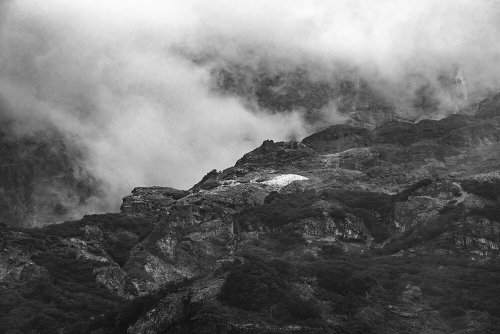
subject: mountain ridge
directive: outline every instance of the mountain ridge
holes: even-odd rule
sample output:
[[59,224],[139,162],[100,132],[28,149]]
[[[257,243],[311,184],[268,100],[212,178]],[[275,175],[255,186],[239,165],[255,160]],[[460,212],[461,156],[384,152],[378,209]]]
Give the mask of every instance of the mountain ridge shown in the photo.
[[[414,124],[392,120],[370,130],[350,125],[333,125],[299,141],[279,142],[268,140],[223,171],[212,170],[188,191],[166,187],[138,187],[124,198],[120,213],[86,216],[81,220],[35,229],[2,228],[3,250],[0,256],[0,289],[8,298],[0,305],[4,311],[0,327],[21,331],[36,327],[41,334],[56,330],[80,333],[158,333],[162,332],[223,333],[394,333],[404,331],[412,333],[493,333],[500,319],[497,291],[493,288],[500,277],[499,253],[500,247],[500,123],[486,100],[479,108],[489,108],[487,116],[452,115],[440,120],[424,120]],[[83,317],[77,327],[70,318],[79,308]],[[33,316],[21,316],[20,306],[33,310]],[[78,289],[84,289],[86,298],[78,302]]]

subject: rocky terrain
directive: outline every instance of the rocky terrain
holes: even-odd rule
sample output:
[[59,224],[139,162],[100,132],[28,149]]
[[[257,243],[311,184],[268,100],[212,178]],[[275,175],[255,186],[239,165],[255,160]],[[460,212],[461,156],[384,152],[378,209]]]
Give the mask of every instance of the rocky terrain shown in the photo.
[[497,95],[481,102],[472,116],[455,114],[440,120],[425,120],[415,123],[390,118],[375,128],[354,122],[331,126],[300,141],[278,142],[268,140],[223,171],[212,170],[188,191],[166,187],[137,187],[123,201],[120,213],[86,216],[82,219],[37,229],[22,229],[3,224],[0,266],[0,333],[402,333],[496,333],[500,324],[500,112]]

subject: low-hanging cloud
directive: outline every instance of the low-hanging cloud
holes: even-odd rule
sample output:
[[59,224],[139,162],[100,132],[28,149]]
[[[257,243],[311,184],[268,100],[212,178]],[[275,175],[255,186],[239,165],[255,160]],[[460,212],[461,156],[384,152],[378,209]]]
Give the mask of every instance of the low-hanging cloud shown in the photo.
[[[302,137],[311,131],[300,110],[291,110],[287,113],[271,113],[248,102],[236,94],[220,94],[214,87],[213,70],[235,65],[253,69],[281,72],[304,68],[311,80],[334,81],[345,75],[360,76],[397,103],[410,98],[421,81],[439,88],[442,73],[463,73],[468,98],[478,98],[499,89],[500,34],[499,5],[494,1],[336,1],[170,1],[148,0],[137,1],[11,0],[0,4],[0,95],[8,107],[2,117],[15,120],[20,135],[50,125],[56,127],[70,143],[84,151],[83,167],[101,182],[109,209],[117,209],[120,199],[135,186],[162,184],[187,189],[213,168],[221,169],[231,165],[243,154],[267,139],[283,140]],[[323,112],[329,121],[342,121],[333,104]],[[444,93],[440,101],[443,105],[455,103]]]

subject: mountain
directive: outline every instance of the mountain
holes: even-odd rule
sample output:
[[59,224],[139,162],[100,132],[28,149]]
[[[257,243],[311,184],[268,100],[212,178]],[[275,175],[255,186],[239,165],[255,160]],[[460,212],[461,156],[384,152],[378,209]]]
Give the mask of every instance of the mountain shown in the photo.
[[[449,69],[440,73],[435,81],[418,74],[408,74],[401,87],[386,87],[384,82],[375,81],[368,76],[359,75],[355,70],[340,70],[336,77],[329,76],[318,69],[301,67],[278,69],[263,62],[252,67],[229,63],[212,65],[213,86],[215,91],[225,95],[237,97],[247,102],[248,109],[265,110],[275,113],[285,113],[293,110],[302,112],[307,122],[316,126],[321,126],[332,121],[332,114],[336,124],[339,118],[359,122],[369,127],[377,126],[396,117],[410,121],[456,113],[471,114],[471,109],[478,103],[475,96],[468,96],[464,77],[460,68]],[[195,64],[211,63],[208,59],[194,59]]]
[[212,170],[188,191],[167,187],[140,187],[124,198],[120,213],[86,216],[79,220],[37,229],[22,229],[3,224],[0,260],[0,333],[425,333],[496,333],[500,324],[500,131],[498,95],[480,102],[472,115],[454,114],[439,120],[424,120],[414,123],[390,117],[374,128],[361,121],[329,126],[301,141],[279,142],[268,140],[223,171]]
[[23,227],[38,227],[52,223],[58,223],[78,217],[78,212],[83,212],[94,204],[99,193],[97,182],[81,165],[82,156],[79,151],[69,145],[62,135],[54,129],[49,127],[45,130],[23,135],[13,134],[12,125],[0,123],[0,195],[0,221],[12,226]]
[[[333,123],[343,122],[348,129],[350,125],[360,128],[372,129],[393,120],[410,123],[420,119],[431,118],[457,111],[464,114],[472,114],[471,101],[464,100],[462,95],[457,94],[457,83],[453,72],[441,74],[437,83],[431,84],[427,79],[410,75],[405,84],[415,92],[399,100],[376,84],[352,71],[344,71],[336,77],[326,77],[317,73],[322,71],[301,67],[278,70],[264,63],[255,67],[239,65],[231,63],[211,65],[209,60],[191,59],[196,64],[203,63],[211,68],[211,87],[213,93],[236,98],[243,103],[247,110],[256,114],[284,114],[294,111],[299,111],[307,127],[318,130],[324,129]],[[1,155],[0,192],[6,196],[0,197],[0,221],[4,221],[11,226],[24,227],[38,227],[80,217],[86,212],[105,212],[111,204],[101,204],[107,201],[103,184],[93,173],[97,169],[84,153],[90,149],[78,144],[76,139],[54,125],[42,124],[37,131],[16,131],[17,122],[6,116],[9,108],[2,104],[0,110],[0,151]],[[497,94],[481,102],[480,109],[487,119],[491,118],[489,109],[495,110],[498,98]],[[438,95],[451,103],[449,107],[439,102]]]

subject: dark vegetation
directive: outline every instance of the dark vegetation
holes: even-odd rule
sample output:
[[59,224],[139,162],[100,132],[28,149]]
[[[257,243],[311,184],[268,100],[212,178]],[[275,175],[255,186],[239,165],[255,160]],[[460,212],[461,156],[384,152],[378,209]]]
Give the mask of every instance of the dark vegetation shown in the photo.
[[292,269],[290,263],[277,259],[270,261],[266,261],[253,255],[247,254],[243,263],[237,263],[230,269],[220,293],[218,299],[230,306],[253,312],[266,312],[270,309],[273,318],[281,323],[292,323],[303,321],[310,319],[320,319],[321,315],[319,307],[312,301],[304,299],[287,287],[286,279],[290,277]]
[[[96,326],[103,326],[109,329],[109,333],[125,333],[125,323],[137,318],[159,300],[160,295],[146,296],[130,301],[121,298],[96,282],[94,269],[104,264],[78,257],[76,252],[61,241],[61,237],[83,237],[85,233],[82,227],[88,225],[99,227],[103,232],[103,244],[108,254],[115,254],[118,263],[124,263],[132,246],[148,234],[154,221],[154,217],[129,217],[123,214],[87,215],[81,220],[55,225],[50,225],[40,229],[27,229],[21,230],[34,238],[24,240],[23,246],[35,253],[31,259],[38,265],[47,269],[50,275],[49,279],[21,285],[14,289],[0,285],[0,333],[28,333],[33,330],[39,333],[57,333],[61,328],[66,333],[88,333]],[[133,240],[123,241],[114,240],[110,234],[126,230],[136,236]],[[134,294],[133,284],[126,284],[125,289]]]
[[330,210],[329,215],[332,218],[341,220],[345,219],[348,213],[352,214],[362,219],[364,224],[370,232],[376,242],[381,242],[387,239],[391,233],[389,222],[393,213],[395,203],[407,201],[409,196],[418,189],[429,185],[433,182],[428,179],[419,181],[397,194],[393,195],[365,191],[336,189],[325,190],[321,193],[321,197],[342,204],[344,208],[337,208]]
[[[263,205],[245,208],[238,215],[237,220],[241,229],[245,231],[251,227],[255,228],[259,223],[272,230],[276,230],[288,224],[296,222],[301,219],[323,216],[322,210],[318,209],[311,206],[320,198],[316,192],[305,192],[301,193],[281,194],[270,194]],[[272,195],[272,199],[268,198]]]
[[430,184],[431,180],[426,179],[418,182],[399,193],[395,195],[358,190],[328,189],[324,190],[320,193],[309,191],[299,193],[281,194],[273,192],[265,198],[263,205],[245,208],[237,216],[238,226],[244,231],[256,228],[260,224],[272,231],[279,230],[285,226],[306,218],[323,218],[323,210],[312,206],[320,199],[326,200],[342,205],[329,211],[329,216],[334,219],[341,220],[346,219],[349,213],[361,219],[377,243],[387,239],[391,235],[390,224],[395,202],[407,201],[409,196],[415,191]]
[[470,214],[473,215],[481,215],[486,217],[491,221],[495,221],[500,222],[500,203],[495,203],[491,204],[487,204],[482,208],[475,208],[471,209]]
[[200,185],[200,188],[204,190],[210,190],[215,188],[221,185],[217,180],[209,179]]
[[[442,319],[453,322],[458,318],[465,316],[468,310],[472,310],[486,312],[492,323],[498,323],[500,319],[500,263],[496,260],[483,264],[475,263],[463,258],[455,258],[420,255],[415,257],[377,257],[349,254],[325,248],[321,257],[314,260],[286,260],[279,258],[267,258],[256,256],[256,252],[244,252],[244,262],[235,263],[230,269],[218,298],[225,304],[240,309],[261,314],[280,324],[298,324],[326,329],[329,325],[322,320],[325,310],[325,304],[317,304],[321,301],[328,304],[331,312],[341,314],[355,322],[359,333],[370,332],[379,332],[380,328],[356,315],[362,308],[378,305],[383,301],[388,304],[395,304],[408,286],[421,286],[421,293],[413,297],[415,301],[422,303],[437,311]],[[292,283],[302,283],[306,281],[315,289],[314,299],[307,299],[299,296]],[[397,322],[397,317],[392,321]]]
[[208,190],[213,189],[221,185],[219,181],[217,181],[218,172],[217,172],[216,168],[205,175],[200,182],[196,184],[193,188],[197,191],[200,189]]
[[[313,206],[320,199],[335,203],[336,207],[327,213],[334,220],[345,220],[350,214],[361,218],[376,240],[385,241],[390,234],[388,219],[393,214],[394,204],[399,201],[406,201],[413,192],[430,184],[430,180],[423,180],[393,196],[365,191],[330,189],[320,193],[312,192],[285,194],[273,193],[266,198],[263,205],[243,209],[236,217],[240,230],[247,230],[261,223],[270,230],[237,254],[244,259],[226,267],[227,275],[218,299],[221,303],[278,325],[297,324],[327,332],[334,329],[325,319],[333,314],[340,316],[350,324],[351,333],[378,333],[381,328],[359,313],[374,305],[396,305],[407,286],[415,285],[421,288],[421,296],[415,297],[451,326],[465,320],[469,311],[483,311],[493,331],[500,322],[500,262],[496,260],[477,263],[458,257],[416,255],[412,257],[397,257],[387,256],[440,236],[455,222],[468,215],[481,215],[498,222],[500,215],[500,206],[498,202],[467,211],[462,204],[448,204],[441,209],[438,216],[422,225],[415,226],[370,254],[345,253],[339,245],[324,245],[315,256],[283,256],[284,251],[294,251],[307,244],[306,239],[289,226],[303,218],[320,218],[324,216],[322,210]],[[88,333],[97,330],[103,333],[126,333],[127,328],[169,294],[184,288],[191,283],[186,281],[164,287],[160,292],[127,300],[117,296],[96,282],[94,271],[101,263],[80,258],[75,251],[62,242],[61,238],[85,237],[84,225],[97,227],[103,232],[101,242],[107,252],[119,265],[125,265],[130,249],[150,233],[155,216],[132,217],[123,214],[87,215],[81,220],[43,228],[22,231],[34,237],[23,242],[30,251],[37,251],[31,258],[35,263],[47,269],[51,279],[27,284],[15,289],[0,285],[0,334],[29,332],[34,330],[40,333],[55,333],[63,329],[65,333]],[[466,190],[492,200],[490,186],[474,184]],[[310,296],[305,296],[295,287],[306,283],[314,289]],[[198,308],[192,312],[217,314],[219,306]],[[126,291],[135,294],[133,285],[127,283]]]
[[76,252],[67,252],[55,242],[33,259],[37,264],[46,267],[52,277],[52,281],[43,281],[31,283],[14,290],[7,287],[1,287],[0,312],[0,333],[29,333],[32,329],[39,333],[57,333],[62,327],[66,333],[87,333],[90,318],[111,309],[118,308],[123,300],[95,282],[94,268],[100,264],[90,261],[76,258]]
[[[107,213],[109,214],[92,215],[88,215],[77,221],[70,221],[60,224],[48,225],[40,229],[25,229],[23,231],[40,240],[52,240],[56,237],[60,237],[64,238],[75,237],[81,238],[85,235],[84,226],[86,225],[98,227],[103,233],[103,239],[101,243],[114,261],[123,266],[128,259],[130,250],[139,242],[148,236],[151,231],[155,219],[155,215],[133,217],[120,213]],[[126,233],[118,233],[121,231],[126,231],[131,233],[134,237]]]
[[343,208],[335,208],[329,212],[330,217],[342,220],[346,218],[347,214],[351,214],[362,219],[363,222],[376,242],[380,242],[390,237],[389,220],[392,214],[394,201],[392,196],[386,194],[363,191],[336,189],[324,190],[321,194],[322,198],[342,204]]
[[284,281],[278,274],[275,269],[260,259],[253,257],[245,259],[244,263],[239,263],[232,267],[227,276],[219,296],[220,300],[226,301],[231,306],[236,307],[250,311],[264,311],[274,304],[279,300],[283,299],[286,289]]
[[471,180],[466,180],[461,182],[462,188],[466,191],[487,199],[495,201],[500,198],[500,180],[483,181]]
[[[423,120],[415,124],[402,123],[398,122],[389,122],[377,128],[374,132],[377,141],[385,143],[395,144],[395,143],[406,146],[410,145],[423,139],[437,139],[442,137],[454,130],[470,123],[466,116],[460,115],[452,115],[439,121],[427,120]],[[428,106],[428,102],[421,101],[423,104]]]
[[302,234],[294,231],[290,229],[290,230],[285,229],[285,231],[276,233],[269,233],[270,238],[276,240],[280,246],[282,250],[286,251],[287,250],[293,249],[301,245],[306,244],[306,241]]
[[383,248],[375,250],[378,255],[390,255],[398,252],[402,250],[405,250],[422,243],[422,242],[431,240],[443,234],[445,231],[450,229],[453,223],[457,221],[463,217],[465,213],[465,208],[462,202],[457,205],[446,205],[439,211],[439,215],[422,225],[416,225],[406,231],[400,236],[390,240]]
[[191,280],[184,280],[177,283],[173,283],[165,286],[157,292],[135,298],[135,299],[124,301],[122,305],[108,310],[104,313],[96,317],[89,323],[88,330],[90,331],[99,329],[105,333],[114,334],[119,334],[126,333],[129,326],[133,325],[136,321],[159,303],[164,298],[168,295],[178,291],[190,284]]
[[359,306],[366,304],[357,296],[363,296],[377,285],[374,274],[364,267],[352,263],[339,252],[337,258],[333,258],[331,252],[326,256],[328,260],[290,262],[279,259],[267,260],[249,253],[244,254],[244,262],[235,264],[230,270],[219,296],[220,300],[231,306],[253,312],[265,312],[270,308],[281,311],[274,314],[275,319],[289,323],[311,319],[319,319],[321,315],[320,309],[313,301],[302,298],[290,287],[289,282],[302,282],[307,277],[315,277],[319,288],[324,289],[327,295],[337,301],[332,306],[338,310],[353,309],[352,300],[359,300]]
[[[422,294],[418,301],[435,310],[440,317],[451,324],[466,318],[467,311],[482,311],[493,325],[500,323],[500,262],[473,263],[464,258],[450,258],[445,256],[377,257],[344,253],[339,245],[327,245],[322,247],[317,257],[281,257],[281,250],[292,250],[306,243],[302,235],[284,226],[289,222],[316,214],[311,206],[322,196],[343,205],[329,213],[334,219],[345,219],[346,215],[360,209],[382,213],[390,211],[395,198],[404,199],[408,196],[394,197],[364,192],[329,192],[325,193],[274,194],[263,206],[244,211],[248,220],[255,214],[262,223],[277,217],[281,227],[283,231],[267,233],[270,242],[277,244],[279,248],[263,251],[263,241],[259,240],[239,255],[244,259],[229,266],[226,280],[217,299],[224,304],[278,325],[297,324],[327,332],[333,330],[325,319],[332,314],[340,315],[350,324],[352,333],[378,333],[381,328],[358,314],[363,310],[381,303],[396,304],[408,284],[419,286]],[[134,218],[119,214],[85,216],[82,220],[44,228],[24,231],[41,240],[30,245],[40,252],[32,257],[34,262],[48,269],[51,281],[35,282],[18,289],[0,287],[0,333],[23,333],[35,330],[40,333],[53,333],[63,328],[66,333],[89,333],[95,329],[105,333],[125,333],[126,329],[167,295],[190,285],[187,281],[167,286],[157,293],[128,300],[118,297],[95,282],[94,269],[102,264],[80,258],[61,241],[61,237],[83,237],[82,225],[98,226],[103,232],[103,244],[107,243],[106,234],[126,230],[137,236],[136,242],[151,228],[152,217]],[[466,213],[463,206],[450,204],[442,208],[438,217],[424,226],[412,228],[398,240],[393,240],[382,250],[376,251],[377,255],[388,255],[439,235],[452,223]],[[314,289],[313,298],[303,296],[295,287],[306,282]],[[489,205],[474,214],[495,215],[499,206]],[[218,312],[216,307],[203,307],[192,312]],[[105,250],[109,253],[112,248],[108,243]],[[133,292],[131,283],[128,291]]]
[[428,186],[432,183],[432,180],[428,179],[423,179],[410,186],[394,196],[392,201],[399,202],[403,202],[407,201],[410,195],[419,189]]

